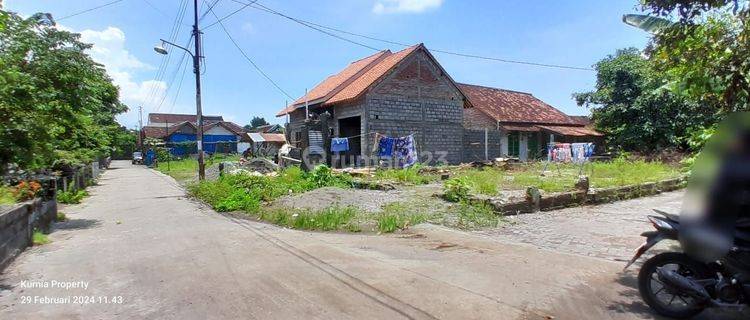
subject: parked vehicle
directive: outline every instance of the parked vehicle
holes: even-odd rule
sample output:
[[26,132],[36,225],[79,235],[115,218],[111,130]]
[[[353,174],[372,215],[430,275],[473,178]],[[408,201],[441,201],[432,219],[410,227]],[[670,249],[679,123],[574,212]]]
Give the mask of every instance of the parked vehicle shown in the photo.
[[133,152],[132,160],[132,164],[141,164],[145,163],[142,161],[144,161],[142,152]]
[[[750,301],[750,266],[747,261],[750,256],[750,247],[738,246],[736,243],[750,243],[750,233],[737,231],[736,236],[737,240],[731,250],[715,262],[703,263],[687,254],[679,252],[671,252],[661,253],[647,260],[642,266],[638,276],[639,291],[644,301],[658,314],[673,318],[689,318],[709,307],[745,309]],[[651,215],[647,217],[657,231],[644,232],[642,236],[646,237],[646,242],[636,250],[635,256],[626,265],[626,269],[651,248],[662,240],[679,240],[680,228],[679,216],[654,210],[662,216]]]

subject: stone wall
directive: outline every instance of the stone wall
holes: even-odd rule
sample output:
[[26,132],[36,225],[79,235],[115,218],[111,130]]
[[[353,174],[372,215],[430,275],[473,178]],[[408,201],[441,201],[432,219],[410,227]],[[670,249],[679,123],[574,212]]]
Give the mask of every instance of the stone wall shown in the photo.
[[6,266],[28,246],[32,245],[32,236],[35,229],[42,231],[48,231],[51,224],[55,219],[57,211],[57,204],[55,199],[45,200],[39,198],[23,203],[17,205],[0,213],[0,271]]
[[475,107],[469,108],[463,108],[464,117],[463,119],[464,127],[468,129],[490,129],[497,130],[498,126],[497,122],[489,116]]
[[[485,130],[479,130],[465,129],[464,132],[463,142],[464,146],[463,155],[463,162],[481,161],[485,160]],[[501,145],[502,135],[497,129],[487,129],[487,155],[488,160],[503,156]]]

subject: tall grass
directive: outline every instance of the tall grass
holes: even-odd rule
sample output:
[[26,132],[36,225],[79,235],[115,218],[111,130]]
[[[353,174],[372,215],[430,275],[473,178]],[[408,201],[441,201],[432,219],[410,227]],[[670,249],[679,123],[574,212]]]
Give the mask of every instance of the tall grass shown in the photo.
[[380,169],[375,172],[374,177],[377,180],[392,181],[406,184],[419,185],[426,184],[436,180],[436,176],[425,174],[420,172],[422,167],[421,165],[417,164],[410,167],[402,169]]
[[414,208],[404,203],[395,202],[384,205],[382,211],[376,215],[377,226],[380,233],[390,233],[399,230],[405,229],[411,226],[427,221],[428,217],[426,213],[418,212],[413,212]]
[[335,231],[336,230],[359,231],[359,226],[354,223],[354,219],[359,213],[358,209],[354,207],[344,207],[334,206],[321,210],[314,211],[312,210],[287,210],[283,209],[267,210],[263,210],[258,213],[258,218],[275,224],[301,230]]
[[[197,177],[198,165],[197,160],[192,158],[181,159],[171,160],[167,163],[166,161],[160,162],[156,170],[168,175],[172,177],[179,182],[183,182],[195,179]],[[220,154],[216,154],[205,158],[205,163],[207,167],[211,166],[218,163],[228,161],[238,161],[241,155],[228,154],[230,155]]]
[[[572,190],[578,178],[581,169],[581,165],[571,164],[550,164],[546,166],[546,173],[544,163],[533,163],[510,170],[502,170],[497,168],[469,169],[459,172],[457,176],[466,182],[472,193],[494,196],[501,190],[518,190],[533,186],[548,192],[559,192]],[[582,174],[588,176],[592,187],[600,188],[622,186],[652,182],[680,176],[680,169],[658,162],[647,162],[642,160],[630,161],[619,158],[608,162],[596,162],[585,164]]]

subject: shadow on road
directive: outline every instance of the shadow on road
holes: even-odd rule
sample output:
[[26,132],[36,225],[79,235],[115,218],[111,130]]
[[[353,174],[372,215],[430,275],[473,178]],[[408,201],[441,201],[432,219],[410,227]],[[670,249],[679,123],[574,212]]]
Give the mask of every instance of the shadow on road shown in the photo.
[[71,219],[64,222],[61,222],[54,225],[54,230],[76,230],[87,229],[95,227],[101,224],[101,220],[87,219]]

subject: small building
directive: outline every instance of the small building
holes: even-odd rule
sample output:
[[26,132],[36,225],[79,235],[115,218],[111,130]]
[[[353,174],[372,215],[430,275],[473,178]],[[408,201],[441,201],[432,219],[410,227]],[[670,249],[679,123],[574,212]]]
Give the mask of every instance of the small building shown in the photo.
[[251,132],[246,134],[248,142],[244,144],[245,148],[242,152],[250,148],[251,153],[256,156],[272,156],[277,154],[279,150],[286,142],[286,138],[284,134],[276,133],[265,133]]
[[[142,128],[142,137],[162,139],[173,155],[180,156],[197,153],[197,148],[195,144],[197,139],[197,115],[152,113],[148,117],[148,124]],[[226,121],[220,116],[203,116],[203,143],[204,151],[208,153],[238,153],[238,144],[247,139],[243,128],[236,124]]]
[[567,115],[529,93],[508,90],[468,84],[458,84],[468,100],[464,110],[464,127],[472,129],[489,129],[499,132],[499,144],[489,146],[498,154],[517,157],[522,160],[535,159],[546,157],[546,147],[549,142],[593,142],[600,146],[603,141],[603,134],[586,125],[591,121],[586,121],[587,117],[575,117]]

